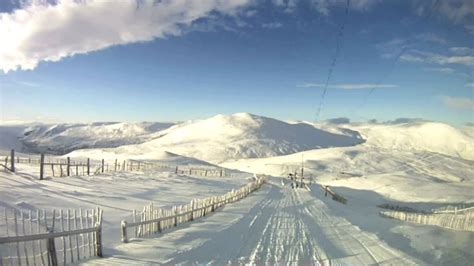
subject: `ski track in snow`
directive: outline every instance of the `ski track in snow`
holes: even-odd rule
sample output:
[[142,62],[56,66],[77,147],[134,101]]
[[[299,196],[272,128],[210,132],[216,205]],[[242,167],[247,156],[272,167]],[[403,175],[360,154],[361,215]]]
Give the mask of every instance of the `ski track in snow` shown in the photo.
[[[344,218],[334,214],[323,201],[332,199],[324,197],[322,192],[320,197],[301,189],[292,189],[288,186],[280,186],[280,180],[274,179],[268,183],[266,188],[237,203],[231,204],[215,214],[204,218],[196,224],[192,222],[187,228],[175,230],[153,238],[142,239],[136,244],[130,243],[117,247],[121,252],[120,257],[91,261],[92,264],[128,264],[137,258],[135,252],[141,255],[139,263],[193,264],[208,263],[219,264],[238,263],[265,264],[294,263],[308,265],[368,265],[377,264],[402,265],[423,264],[423,263],[388,245],[373,234],[362,230]],[[157,246],[166,247],[173,243],[187,243],[191,246],[172,252],[168,251],[157,260],[156,253],[161,253]],[[198,227],[209,223],[212,229],[204,235]],[[237,218],[233,217],[226,223],[225,217],[235,214],[239,210],[243,213]],[[201,236],[201,240],[194,244],[190,243],[197,236]],[[244,206],[248,207],[245,211],[240,210]],[[341,209],[350,207],[341,205]],[[144,246],[149,251],[143,251]]]

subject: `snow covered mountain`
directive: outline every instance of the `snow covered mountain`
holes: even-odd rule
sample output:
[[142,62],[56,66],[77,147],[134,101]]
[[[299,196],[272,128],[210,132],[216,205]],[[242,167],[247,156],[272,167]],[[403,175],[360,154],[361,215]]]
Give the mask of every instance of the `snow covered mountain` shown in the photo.
[[74,152],[69,156],[104,156],[104,152],[110,157],[150,159],[161,158],[164,152],[170,152],[181,155],[215,163],[244,158],[259,158],[284,155],[315,149],[352,146],[363,143],[368,147],[390,151],[429,151],[474,161],[474,138],[472,134],[467,134],[471,128],[458,129],[446,124],[426,121],[403,121],[396,123],[351,123],[347,120],[342,123],[320,123],[315,125],[308,122],[285,122],[274,119],[246,113],[238,113],[231,115],[218,115],[204,120],[190,121],[181,124],[144,122],[138,123],[102,123],[80,124],[28,125],[0,126],[1,149],[6,150],[13,148],[27,152],[44,152],[56,154],[63,154]]
[[17,134],[17,142],[21,143],[23,147],[23,151],[38,152],[45,152],[53,154],[64,154],[78,149],[89,148],[95,148],[116,147],[128,144],[134,144],[141,143],[160,136],[159,132],[174,125],[173,123],[156,123],[148,122],[132,123],[102,122],[101,123],[79,124],[69,124],[41,125],[25,126],[20,135],[21,126],[16,126],[14,130],[2,130],[6,132],[10,132],[9,139],[13,137],[11,133]]
[[[257,158],[289,154],[301,151],[322,148],[358,145],[364,141],[360,136],[337,134],[324,131],[307,124],[301,123],[292,124],[270,118],[244,113],[238,113],[231,115],[218,115],[208,119],[181,124],[161,132],[164,136],[136,145],[129,145],[120,147],[113,150],[114,153],[119,154],[139,155],[143,158],[153,158],[158,151],[168,151],[178,154],[216,163],[232,159],[249,158]],[[97,154],[94,150],[89,154]],[[83,150],[80,155],[85,155]],[[72,156],[79,153],[71,153]],[[110,149],[104,152],[111,152]]]
[[446,124],[426,121],[415,121],[411,122],[399,123],[373,124],[373,123],[354,126],[348,126],[352,129],[360,132],[366,141],[365,145],[375,148],[392,150],[407,151],[429,151],[470,160],[474,160],[474,136],[466,134],[466,130],[458,129]]

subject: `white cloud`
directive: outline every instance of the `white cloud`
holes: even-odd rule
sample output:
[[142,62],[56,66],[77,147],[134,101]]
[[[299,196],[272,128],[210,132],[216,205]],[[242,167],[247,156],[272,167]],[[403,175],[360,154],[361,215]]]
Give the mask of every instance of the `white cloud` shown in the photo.
[[444,104],[449,107],[457,109],[474,109],[474,102],[471,98],[465,97],[459,97],[445,96],[441,96],[441,99]]
[[[389,88],[394,88],[398,87],[397,85],[387,84],[367,84],[361,83],[363,84],[343,84],[329,85],[328,88],[343,89],[347,90],[360,89],[368,89]],[[324,88],[326,84],[314,83],[307,83],[300,86],[298,87],[310,88],[314,87],[315,88]]]
[[91,0],[85,1],[59,0],[54,4],[48,4],[43,1],[35,1],[10,13],[0,13],[0,62],[0,68],[5,72],[19,68],[24,69],[34,69],[40,61],[58,61],[65,57],[103,49],[111,46],[151,40],[168,36],[179,35],[183,33],[183,27],[191,25],[194,21],[209,16],[211,12],[215,12],[226,15],[235,16],[241,9],[249,4],[251,0],[164,0],[160,1],[146,0],[141,1],[129,0],[113,1]]

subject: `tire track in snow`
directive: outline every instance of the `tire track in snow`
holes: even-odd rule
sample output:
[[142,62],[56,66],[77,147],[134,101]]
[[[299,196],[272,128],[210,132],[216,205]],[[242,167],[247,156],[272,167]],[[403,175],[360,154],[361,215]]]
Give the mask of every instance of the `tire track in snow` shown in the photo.
[[[344,218],[338,216],[332,215],[326,204],[322,201],[316,198],[312,197],[304,191],[298,191],[301,197],[305,199],[306,203],[303,203],[304,209],[307,214],[313,217],[319,217],[318,223],[323,233],[333,244],[346,252],[348,256],[340,258],[332,257],[333,262],[348,264],[381,264],[385,263],[392,264],[415,264],[420,263],[415,261],[402,252],[392,248],[382,241],[375,235],[371,233],[362,231],[360,228],[352,224]],[[307,203],[312,201],[312,205]]]

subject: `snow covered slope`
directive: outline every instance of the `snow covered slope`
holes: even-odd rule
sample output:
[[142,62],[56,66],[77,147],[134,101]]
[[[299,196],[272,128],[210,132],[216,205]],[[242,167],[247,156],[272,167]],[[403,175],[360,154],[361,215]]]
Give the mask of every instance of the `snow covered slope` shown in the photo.
[[[289,154],[301,151],[315,149],[331,147],[351,146],[364,142],[360,136],[337,134],[321,130],[305,123],[292,124],[270,118],[244,113],[238,113],[233,115],[219,115],[203,120],[181,124],[161,132],[164,136],[136,145],[128,145],[113,149],[107,149],[103,151],[109,153],[135,155],[140,154],[142,158],[152,159],[158,151],[167,151],[216,163],[231,159],[248,158],[257,158]],[[91,157],[98,152],[91,149],[91,151],[80,151],[81,155]],[[70,155],[75,156],[77,152]]]
[[[41,152],[45,152],[55,154],[62,154],[70,152],[77,149],[86,148],[117,147],[123,145],[141,143],[160,136],[159,131],[175,125],[171,123],[150,123],[152,122],[129,123],[103,122],[105,123],[75,124],[34,125],[23,129],[24,133],[17,130],[15,132],[18,136],[19,140],[25,148],[24,151]],[[7,132],[13,132],[12,130]]]
[[448,155],[470,160],[474,160],[474,137],[465,133],[465,130],[455,128],[449,125],[441,123],[421,121],[394,124],[366,124],[358,126],[348,126],[361,133],[366,140],[366,145],[376,148],[380,148],[393,150],[412,151],[429,151]]

